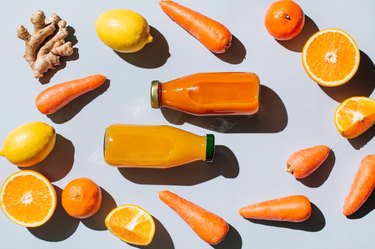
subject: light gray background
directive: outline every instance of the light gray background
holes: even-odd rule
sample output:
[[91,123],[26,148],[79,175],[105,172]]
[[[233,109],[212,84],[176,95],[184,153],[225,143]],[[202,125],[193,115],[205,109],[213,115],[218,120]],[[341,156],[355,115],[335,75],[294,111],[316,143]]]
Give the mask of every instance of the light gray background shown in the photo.
[[[0,141],[4,139],[8,132],[17,126],[30,121],[41,120],[54,126],[59,135],[55,150],[49,158],[34,169],[46,174],[60,192],[68,182],[77,177],[90,177],[104,189],[104,202],[99,214],[92,218],[81,222],[69,218],[59,206],[51,222],[37,229],[28,229],[14,224],[0,212],[1,248],[15,248],[23,246],[30,248],[131,248],[132,246],[122,242],[105,229],[103,222],[105,215],[116,205],[132,203],[142,206],[158,220],[155,241],[147,248],[212,248],[197,237],[181,219],[158,199],[158,191],[167,188],[223,217],[233,226],[225,242],[216,248],[356,248],[373,247],[374,215],[374,197],[356,217],[349,219],[342,215],[342,205],[360,161],[367,154],[374,153],[374,128],[359,138],[349,141],[338,134],[333,121],[334,110],[343,99],[356,95],[375,96],[373,92],[375,77],[375,34],[373,30],[375,5],[371,0],[344,1],[334,0],[299,1],[307,16],[306,26],[301,35],[291,42],[278,42],[268,35],[263,24],[264,14],[271,1],[211,0],[200,1],[184,0],[180,2],[225,24],[236,38],[231,49],[222,56],[214,55],[167,17],[158,6],[158,1],[109,0],[105,1],[57,1],[35,0],[31,1],[3,1],[0,23],[2,33],[0,42],[2,50],[0,60],[2,74],[0,108],[1,118]],[[166,171],[138,170],[119,170],[105,164],[102,154],[102,142],[105,128],[112,123],[147,124],[169,124],[199,134],[214,133],[218,147],[215,162],[211,164],[197,163]],[[193,73],[214,71],[248,71],[258,73],[262,86],[262,106],[258,116],[249,118],[197,118],[176,112],[151,109],[149,98],[150,82],[155,79],[165,81]],[[330,89],[320,87],[307,76],[301,64],[301,48],[308,37],[317,30],[330,27],[342,28],[353,36],[361,51],[361,64],[358,73],[348,85]],[[16,37],[15,29],[20,23],[30,28],[29,16],[37,9],[44,10],[48,17],[54,11],[67,21],[74,33],[69,38],[75,42],[75,55],[64,62],[64,68],[48,73],[41,83],[32,77],[31,70],[23,58],[24,43]],[[130,55],[118,55],[100,41],[95,32],[95,20],[100,13],[110,8],[127,8],[141,13],[151,25],[154,42],[139,53]],[[298,225],[268,222],[256,223],[239,217],[237,210],[247,204],[291,194],[305,194],[316,205],[311,221]],[[50,117],[40,114],[33,103],[37,94],[45,88],[64,81],[83,77],[98,73],[105,74],[111,82],[100,89],[86,95]],[[333,151],[326,164],[306,181],[297,181],[285,171],[285,160],[293,151],[318,144],[330,145]],[[0,181],[19,169],[1,157]]]

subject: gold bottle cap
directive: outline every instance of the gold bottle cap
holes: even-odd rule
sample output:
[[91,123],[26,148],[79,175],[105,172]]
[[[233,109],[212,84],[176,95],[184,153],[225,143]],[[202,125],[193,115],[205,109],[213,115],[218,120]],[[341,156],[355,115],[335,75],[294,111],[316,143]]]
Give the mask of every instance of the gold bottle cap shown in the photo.
[[160,82],[157,80],[153,80],[151,84],[151,92],[150,90],[151,104],[152,108],[156,108],[154,109],[160,108],[159,97],[159,86]]

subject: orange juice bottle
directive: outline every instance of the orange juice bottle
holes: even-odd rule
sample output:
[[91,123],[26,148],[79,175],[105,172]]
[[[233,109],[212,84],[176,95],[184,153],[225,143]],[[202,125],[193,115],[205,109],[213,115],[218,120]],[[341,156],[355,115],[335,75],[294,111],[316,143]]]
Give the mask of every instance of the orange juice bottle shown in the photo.
[[166,168],[173,167],[195,161],[203,160],[204,161],[212,161],[214,154],[214,136],[210,134],[204,136],[200,136],[174,127],[163,125],[159,126],[116,124],[110,126],[106,129],[104,143],[104,156],[105,160],[108,164],[120,167]]
[[156,108],[165,107],[196,115],[250,115],[255,113],[259,110],[260,95],[260,84],[258,76],[254,73],[240,72],[216,72],[212,73],[200,73],[187,76],[163,83],[154,80],[151,85],[151,107]]

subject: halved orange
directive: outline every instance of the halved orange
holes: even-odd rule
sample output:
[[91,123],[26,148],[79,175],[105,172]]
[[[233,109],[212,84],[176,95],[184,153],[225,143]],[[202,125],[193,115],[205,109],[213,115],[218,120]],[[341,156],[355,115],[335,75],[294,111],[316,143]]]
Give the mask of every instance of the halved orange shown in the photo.
[[54,188],[49,180],[41,174],[35,171],[29,170],[24,170],[11,174],[4,182],[0,191],[0,199],[1,207],[6,216],[15,223],[27,227],[37,227],[42,225],[48,221],[52,216],[55,210],[57,201],[55,189]]
[[360,97],[352,97],[345,100],[338,106],[335,112],[334,119],[336,127],[342,136],[349,139],[357,137],[369,129],[375,122],[375,100],[367,97]]
[[112,210],[107,216],[105,220],[105,224],[109,231],[116,236],[122,240],[128,243],[136,245],[140,245],[144,246],[150,244],[154,236],[155,230],[155,224],[153,219],[151,215],[146,211],[140,207],[132,204],[127,204],[118,207]]
[[357,45],[353,38],[347,33],[339,29],[331,28],[319,31],[310,37],[304,46],[302,53],[302,63],[308,75],[320,85],[331,87],[338,86],[346,83],[354,76],[358,69],[360,60],[360,53]]

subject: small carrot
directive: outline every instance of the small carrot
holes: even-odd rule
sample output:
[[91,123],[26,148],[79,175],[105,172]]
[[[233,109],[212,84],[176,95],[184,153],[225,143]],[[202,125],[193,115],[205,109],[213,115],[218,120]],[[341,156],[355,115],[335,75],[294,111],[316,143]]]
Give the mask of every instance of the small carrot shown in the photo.
[[328,156],[330,152],[330,148],[325,145],[320,145],[308,148],[292,153],[287,160],[287,171],[293,175],[298,179],[301,179],[306,177],[316,170],[320,166],[321,166]]
[[310,217],[312,209],[311,204],[308,198],[302,195],[293,195],[291,196],[284,197],[277,199],[269,200],[253,204],[248,205],[244,207],[239,210],[239,214],[245,218],[254,219],[264,220],[281,221],[298,222],[302,222],[306,220]]
[[343,209],[343,213],[346,217],[356,212],[366,201],[373,191],[375,187],[375,154],[371,154],[373,155],[368,155],[364,157],[361,161],[359,168],[356,174],[352,184],[349,192],[345,199]]
[[169,191],[165,190],[159,193],[159,198],[166,204],[176,212],[195,232],[201,239],[208,243],[212,245],[216,245],[224,239],[227,234],[229,230],[229,226],[227,222],[220,217],[183,198]]
[[159,3],[162,9],[169,17],[183,28],[193,36],[199,41],[208,49],[214,53],[223,53],[231,46],[232,36],[229,30],[222,24],[200,13],[179,4],[173,1],[167,0],[161,0]]
[[39,111],[44,114],[51,114],[62,108],[73,100],[84,94],[97,88],[105,82],[106,78],[105,76],[97,74],[80,79],[73,80],[55,85],[46,89],[39,94],[36,99],[36,105]]

